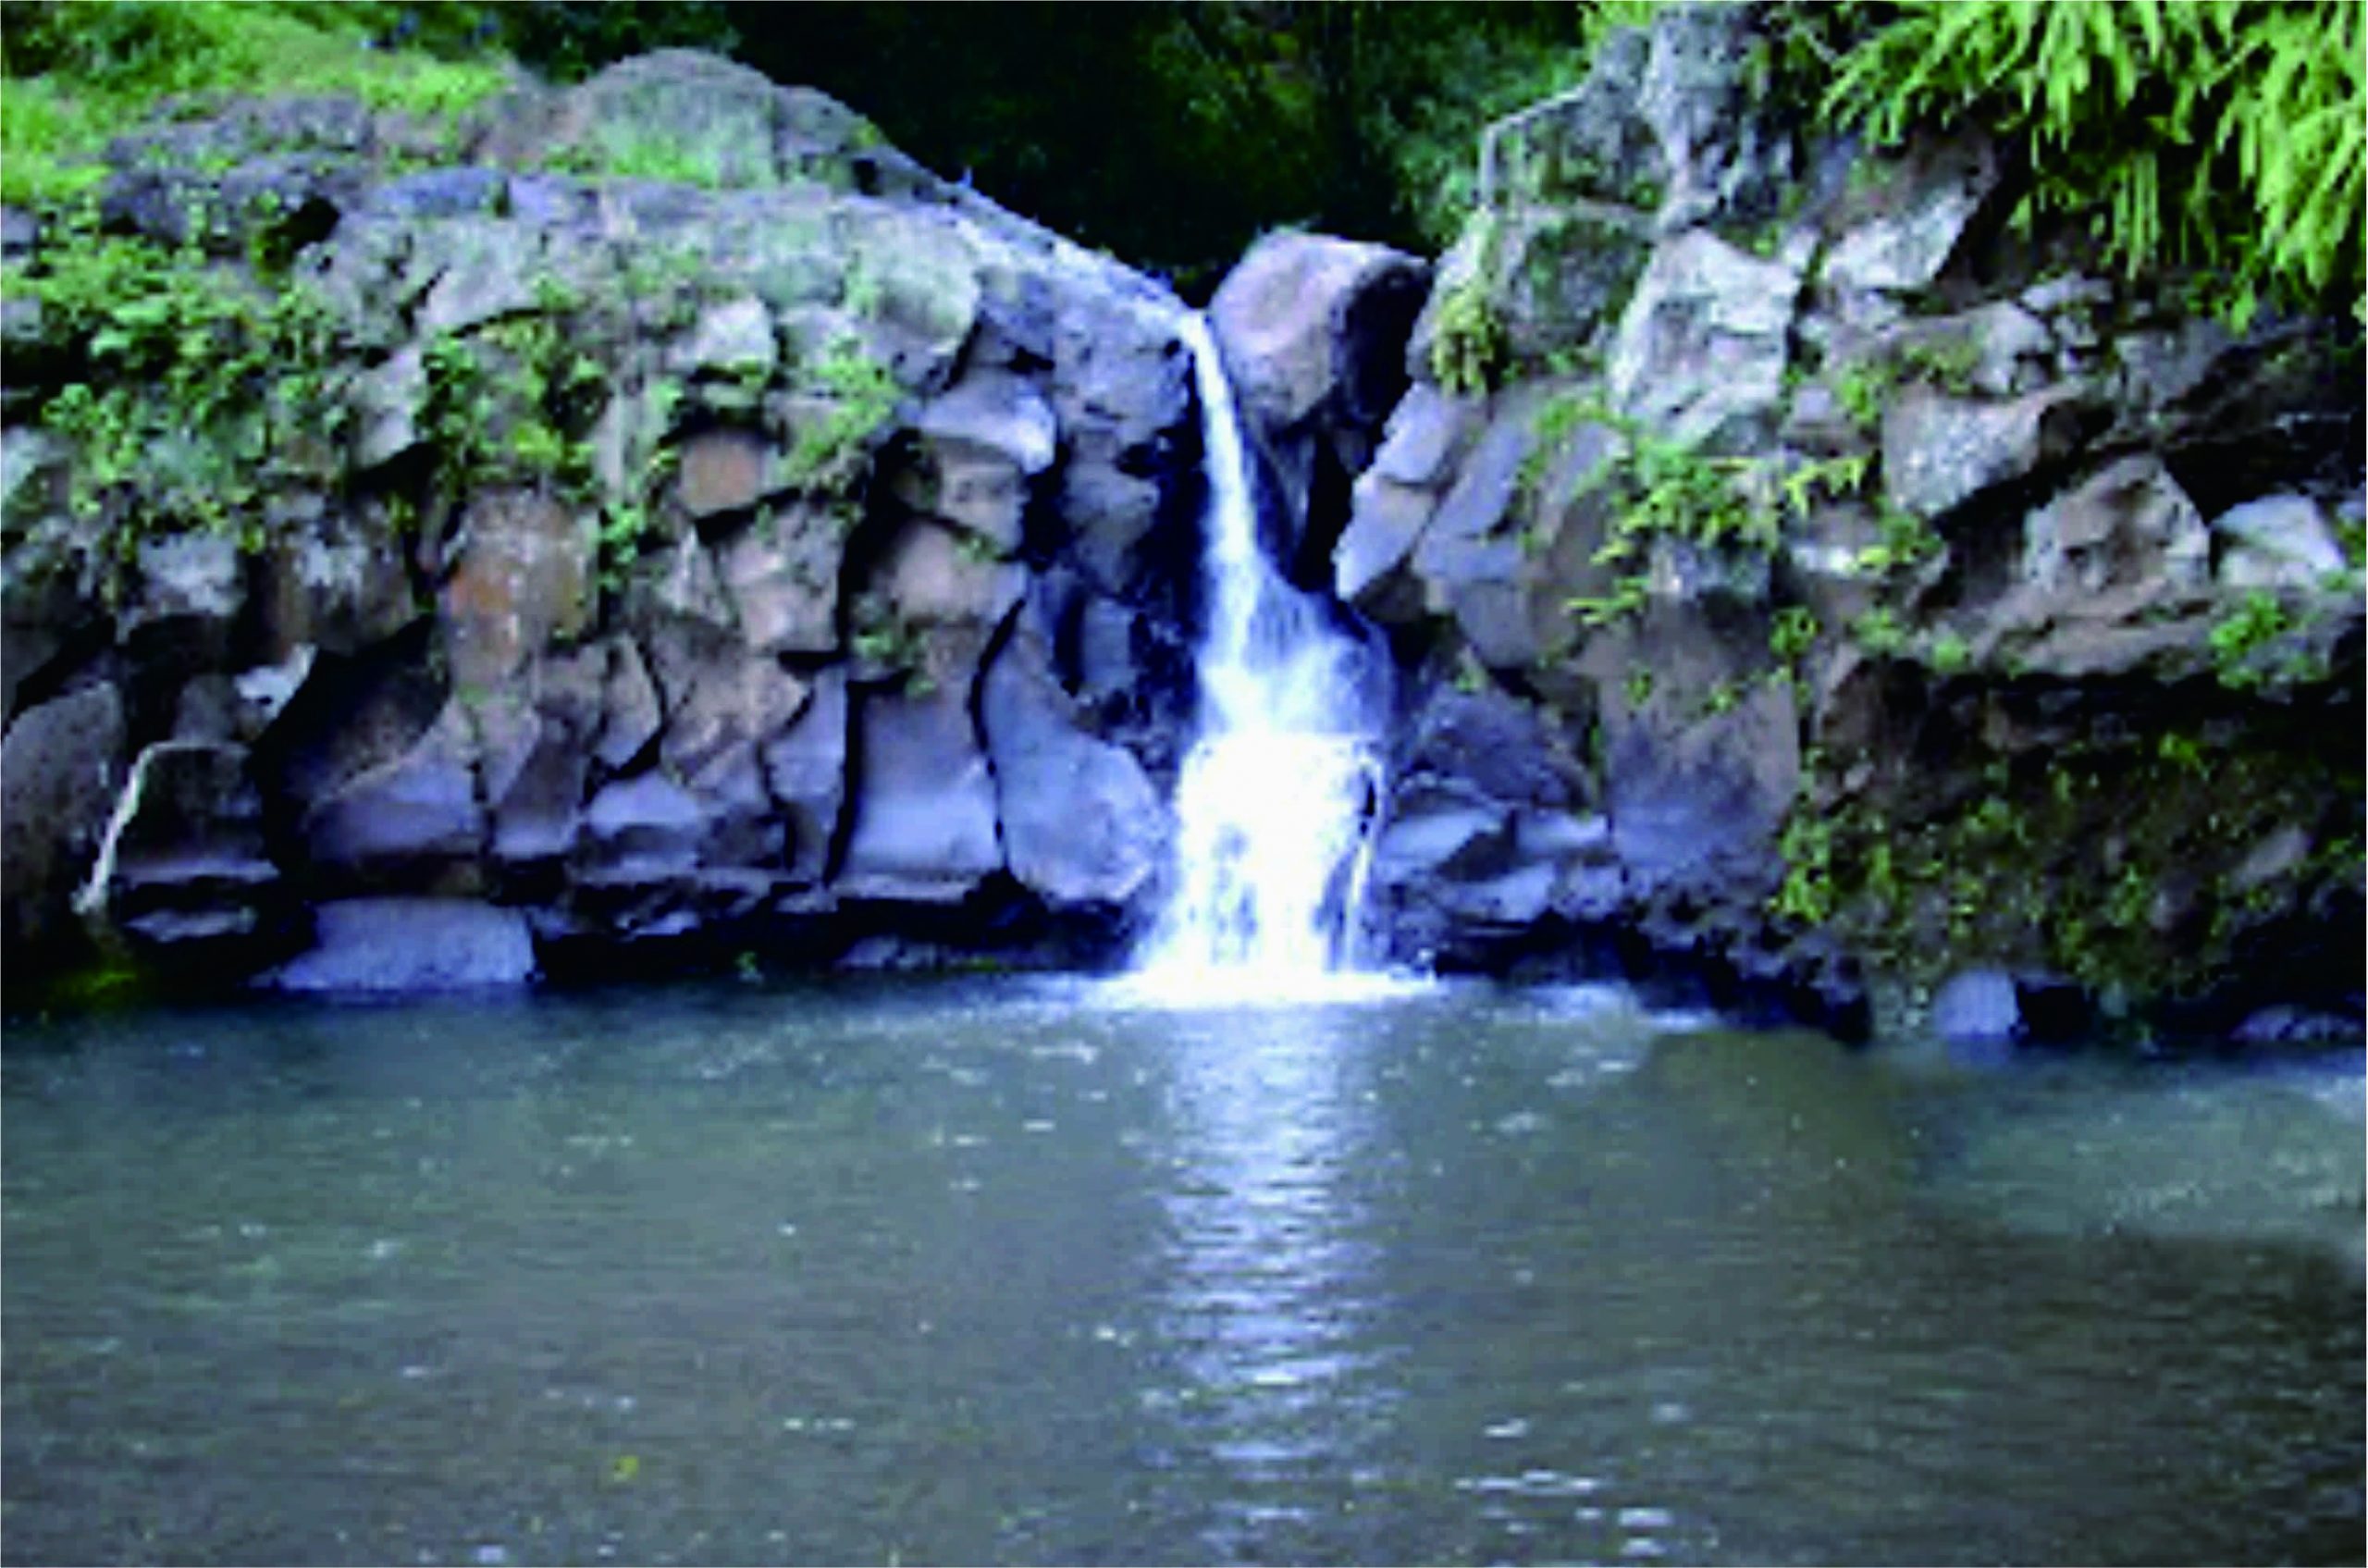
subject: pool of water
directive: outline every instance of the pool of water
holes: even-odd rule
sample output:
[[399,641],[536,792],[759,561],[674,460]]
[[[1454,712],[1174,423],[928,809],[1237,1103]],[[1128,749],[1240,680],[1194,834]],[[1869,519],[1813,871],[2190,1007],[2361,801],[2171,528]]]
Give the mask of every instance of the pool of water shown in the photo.
[[781,987],[727,984],[485,1002],[147,1012],[9,1029],[0,1165],[0,1551],[9,1562],[2360,1562],[2362,1556],[2362,1086],[2357,1052],[2278,1072],[2065,1060],[2000,1073],[1646,1012],[1614,990],[1380,989],[1335,1004],[1194,1010],[1082,982],[981,982]]

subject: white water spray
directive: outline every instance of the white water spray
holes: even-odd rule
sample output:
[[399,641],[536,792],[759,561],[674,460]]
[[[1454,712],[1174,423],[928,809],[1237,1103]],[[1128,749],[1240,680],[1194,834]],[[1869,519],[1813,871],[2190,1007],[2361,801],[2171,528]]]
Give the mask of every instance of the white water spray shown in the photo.
[[1141,978],[1171,994],[1197,1000],[1274,999],[1317,989],[1325,975],[1353,967],[1352,940],[1369,847],[1367,829],[1381,782],[1358,679],[1359,647],[1331,625],[1320,606],[1286,582],[1261,548],[1250,469],[1218,349],[1202,317],[1186,323],[1202,415],[1209,494],[1204,568],[1210,607],[1199,662],[1201,729],[1182,766],[1176,797],[1180,878],[1175,897],[1145,956]]

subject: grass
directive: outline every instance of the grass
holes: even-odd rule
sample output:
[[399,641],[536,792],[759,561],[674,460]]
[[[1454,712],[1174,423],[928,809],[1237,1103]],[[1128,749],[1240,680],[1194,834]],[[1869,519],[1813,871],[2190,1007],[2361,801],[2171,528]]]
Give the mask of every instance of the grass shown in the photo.
[[167,105],[191,111],[240,95],[335,95],[434,121],[448,121],[513,83],[513,68],[502,58],[445,59],[424,51],[375,48],[374,34],[390,29],[406,8],[394,5],[210,0],[48,0],[7,5],[0,38],[0,64],[7,87],[0,101],[0,201],[31,206],[66,200],[89,190],[104,176],[95,160],[110,140]]

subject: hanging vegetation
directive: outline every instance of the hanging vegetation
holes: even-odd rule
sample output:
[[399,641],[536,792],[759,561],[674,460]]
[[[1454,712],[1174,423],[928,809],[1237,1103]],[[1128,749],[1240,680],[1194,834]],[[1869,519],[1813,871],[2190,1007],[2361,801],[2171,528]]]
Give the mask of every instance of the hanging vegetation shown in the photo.
[[2005,0],[1903,0],[1856,37],[1824,99],[1825,111],[1886,144],[1900,143],[1916,127],[1975,117],[2026,149],[2031,179],[2017,218],[2025,225],[2050,216],[2085,223],[2111,257],[2131,276],[2167,264],[2207,268],[2218,277],[2215,303],[2235,319],[2247,319],[2266,297],[2310,304],[2335,299],[2361,310],[2363,157],[2368,145],[2368,10],[2352,0],[2214,0],[2210,3],[2081,0],[2038,6]]

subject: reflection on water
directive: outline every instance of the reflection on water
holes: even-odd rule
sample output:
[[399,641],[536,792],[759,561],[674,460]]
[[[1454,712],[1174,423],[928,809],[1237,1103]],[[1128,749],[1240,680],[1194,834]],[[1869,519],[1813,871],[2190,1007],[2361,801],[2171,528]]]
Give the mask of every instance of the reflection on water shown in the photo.
[[1303,1518],[1305,1511],[1285,1500],[1355,1446],[1388,1404],[1387,1380],[1362,1376],[1373,1353],[1360,1345],[1361,1318],[1371,1297],[1372,1226],[1347,1178],[1358,1163],[1376,1157],[1372,1093],[1363,1086],[1352,1010],[1299,1007],[1179,1018],[1168,1058],[1171,1176],[1164,1197],[1169,1237],[1160,1336],[1178,1347],[1219,1460],[1232,1479],[1225,1520],[1207,1543],[1211,1556],[1240,1556],[1254,1543],[1254,1527]]
[[857,1561],[2352,1561],[2362,1556],[2361,1070],[2356,1056],[2298,1077],[2071,1063],[1987,1076],[1641,1013],[1616,991],[1442,989],[1289,1009],[1175,1009],[1082,985],[722,986],[473,1006],[230,1009],[10,1029],[0,1152],[0,1556],[9,1561],[654,1562]]

